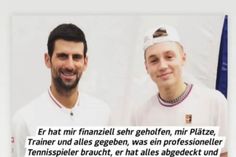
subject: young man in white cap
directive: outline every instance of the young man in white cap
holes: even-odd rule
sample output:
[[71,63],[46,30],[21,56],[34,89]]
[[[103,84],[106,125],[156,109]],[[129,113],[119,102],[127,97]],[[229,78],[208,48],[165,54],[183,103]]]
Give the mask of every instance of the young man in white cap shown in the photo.
[[[144,53],[146,69],[151,78],[157,86],[159,92],[153,96],[143,105],[136,110],[133,118],[135,125],[148,125],[171,126],[219,126],[219,136],[226,136],[227,126],[227,102],[224,96],[218,91],[204,87],[197,86],[184,81],[182,74],[182,67],[184,66],[186,59],[186,54],[176,29],[167,25],[162,25],[150,31],[145,35],[144,42]],[[222,151],[221,156],[227,156],[226,147]]]
[[13,137],[12,141],[14,146],[13,155],[19,157],[23,157],[25,153],[25,141],[27,136],[34,136],[36,132],[37,127],[42,126],[84,126],[88,125],[91,126],[98,125],[103,126],[108,124],[110,112],[107,104],[102,101],[87,95],[78,90],[78,85],[79,81],[88,64],[87,49],[87,43],[83,31],[74,24],[61,24],[54,29],[50,34],[48,40],[48,53],[45,54],[45,63],[47,67],[51,69],[51,85],[47,92],[46,92],[18,111],[13,118]]

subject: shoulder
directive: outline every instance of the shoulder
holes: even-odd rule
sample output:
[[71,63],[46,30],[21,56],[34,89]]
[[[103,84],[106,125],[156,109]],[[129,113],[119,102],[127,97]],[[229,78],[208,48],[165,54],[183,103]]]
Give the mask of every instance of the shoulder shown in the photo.
[[194,85],[193,88],[193,95],[197,98],[203,98],[212,102],[215,104],[227,104],[227,101],[224,95],[219,91],[215,89],[213,89],[203,86]]
[[27,119],[34,116],[34,114],[40,111],[40,108],[44,108],[42,107],[47,105],[44,103],[48,102],[48,96],[47,92],[45,92],[39,96],[31,101],[27,104],[21,108],[17,111],[16,112],[13,117],[13,123],[19,121],[17,122],[22,121],[24,120],[22,119]]
[[135,105],[135,106],[132,112],[131,119],[131,125],[142,125],[143,123],[143,119],[145,119],[145,118],[150,111],[152,111],[155,106],[159,106],[155,104],[157,104],[158,103],[156,94],[152,96],[147,100],[143,103],[142,103]]
[[135,113],[137,116],[141,114],[145,113],[149,110],[151,110],[155,105],[156,107],[158,102],[157,100],[157,96],[156,94],[152,96],[147,100],[143,103],[139,105],[135,108]]
[[140,108],[149,108],[153,106],[153,105],[157,106],[156,105],[158,101],[156,100],[158,100],[157,95],[158,94],[156,94],[152,96],[140,106],[143,106]]
[[217,97],[225,98],[223,94],[219,91],[215,89],[210,88],[202,85],[195,85],[194,83],[193,88],[193,92],[203,95]]

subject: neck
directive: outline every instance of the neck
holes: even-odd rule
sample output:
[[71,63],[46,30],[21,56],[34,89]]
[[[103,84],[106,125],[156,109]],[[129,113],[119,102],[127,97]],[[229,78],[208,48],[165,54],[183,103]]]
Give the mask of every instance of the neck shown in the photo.
[[183,82],[182,81],[176,85],[172,86],[171,86],[160,88],[159,89],[160,96],[163,100],[168,101],[169,101],[173,100],[177,98],[184,93],[185,90],[187,85]]
[[61,105],[62,105],[67,108],[73,108],[78,98],[79,92],[78,94],[77,88],[73,89],[69,91],[59,92],[54,85],[51,85],[50,89],[52,94],[56,99],[57,101],[61,103]]

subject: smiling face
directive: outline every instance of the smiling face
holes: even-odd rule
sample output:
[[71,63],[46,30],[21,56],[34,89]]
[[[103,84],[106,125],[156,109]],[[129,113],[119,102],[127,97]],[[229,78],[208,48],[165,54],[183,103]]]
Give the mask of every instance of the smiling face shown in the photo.
[[175,42],[165,42],[161,43],[155,44],[146,49],[145,56],[145,63],[146,69],[148,73],[152,79],[157,85],[159,89],[162,88],[167,88],[169,87],[178,85],[182,83],[182,66],[184,65],[186,56],[181,46]]
[[84,44],[81,42],[68,41],[61,39],[59,39],[55,41],[55,47],[51,58],[48,54],[45,54],[45,62],[48,68],[51,68],[52,85],[56,88],[58,92],[65,92],[77,88],[77,85],[83,73],[87,66],[87,62],[88,60],[86,56],[84,56]]

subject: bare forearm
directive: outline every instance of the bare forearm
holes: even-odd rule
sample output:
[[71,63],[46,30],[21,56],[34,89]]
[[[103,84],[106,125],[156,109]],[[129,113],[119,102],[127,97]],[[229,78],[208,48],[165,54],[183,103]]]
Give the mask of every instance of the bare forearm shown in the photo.
[[223,152],[225,153],[221,153],[220,156],[221,157],[227,157],[227,155],[228,157],[227,152]]

